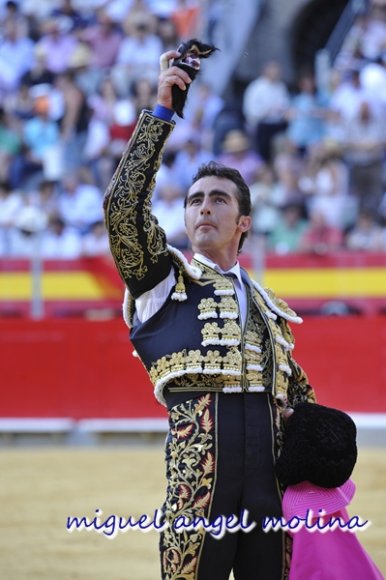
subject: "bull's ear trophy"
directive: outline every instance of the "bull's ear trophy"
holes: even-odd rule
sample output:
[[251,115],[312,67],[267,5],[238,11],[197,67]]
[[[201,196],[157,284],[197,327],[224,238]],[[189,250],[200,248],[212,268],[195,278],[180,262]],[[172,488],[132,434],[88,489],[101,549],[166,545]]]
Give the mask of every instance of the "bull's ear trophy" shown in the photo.
[[[179,58],[173,60],[172,65],[177,66],[188,73],[191,79],[194,80],[200,69],[200,59],[207,58],[218,49],[212,45],[203,43],[194,38],[180,44],[177,49],[180,54]],[[173,109],[179,117],[183,118],[183,111],[186,101],[190,84],[187,86],[186,90],[181,90],[176,84],[172,88],[172,95]]]

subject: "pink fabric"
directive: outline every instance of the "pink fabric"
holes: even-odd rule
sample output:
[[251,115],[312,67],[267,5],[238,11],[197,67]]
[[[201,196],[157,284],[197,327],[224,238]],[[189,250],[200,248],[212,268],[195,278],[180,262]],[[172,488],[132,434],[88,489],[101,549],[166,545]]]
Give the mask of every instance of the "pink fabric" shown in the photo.
[[[384,577],[361,545],[355,533],[350,532],[339,529],[322,533],[317,530],[312,532],[303,527],[293,534],[293,550],[289,580],[352,580],[353,578],[363,580],[384,580]],[[335,508],[336,504],[349,503],[356,491],[353,482],[330,491],[307,482],[288,487],[283,497],[283,514],[286,521],[294,517],[304,517],[308,509],[319,515],[318,509],[325,509],[326,515],[324,522],[339,516],[345,523],[351,519],[343,504],[335,512],[328,509],[329,501],[324,501],[329,495],[330,504]],[[307,507],[307,502],[312,496],[312,502]],[[301,489],[304,494],[303,501],[300,497]],[[296,505],[302,508],[296,513]]]
[[332,514],[349,505],[355,494],[355,485],[353,481],[349,479],[342,486],[334,488],[325,488],[314,485],[307,481],[288,487],[283,498],[283,513],[286,521],[295,516],[303,518],[307,515],[307,510],[311,510],[318,517],[319,509],[323,509],[327,514]]

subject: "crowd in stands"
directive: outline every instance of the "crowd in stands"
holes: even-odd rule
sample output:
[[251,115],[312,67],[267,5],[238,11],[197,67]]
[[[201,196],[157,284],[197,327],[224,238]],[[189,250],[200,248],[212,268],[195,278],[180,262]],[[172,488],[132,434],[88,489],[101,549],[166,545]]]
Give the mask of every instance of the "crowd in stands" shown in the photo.
[[[181,38],[208,36],[208,24],[222,0],[73,0],[43,1],[21,0],[0,2],[0,257],[31,257],[38,248],[44,258],[71,258],[109,253],[102,211],[102,197],[142,109],[154,108],[160,53],[176,47]],[[229,109],[227,101],[199,79],[192,85],[183,121],[179,119],[167,145],[157,181],[153,209],[171,244],[186,249],[182,200],[199,165],[211,159],[238,168],[252,189],[253,229],[245,249],[253,252],[255,242],[276,254],[307,252],[321,254],[341,250],[386,252],[386,123],[386,1],[373,0],[368,13],[359,16],[347,37],[332,70],[328,89],[318,90],[312,70],[298,71],[297,87],[288,87],[279,63],[268,60],[241,96],[239,110]]]

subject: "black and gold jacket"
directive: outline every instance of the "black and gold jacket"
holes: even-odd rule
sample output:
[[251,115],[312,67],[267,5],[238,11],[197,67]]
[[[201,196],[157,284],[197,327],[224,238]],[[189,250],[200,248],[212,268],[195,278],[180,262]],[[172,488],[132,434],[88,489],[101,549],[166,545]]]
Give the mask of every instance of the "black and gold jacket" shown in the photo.
[[[284,302],[243,274],[248,291],[248,313],[246,325],[242,328],[238,303],[232,280],[194,259],[191,265],[180,252],[167,245],[164,231],[159,227],[156,219],[151,213],[151,198],[164,144],[174,124],[158,119],[145,110],[139,120],[137,126],[107,191],[105,201],[106,222],[113,256],[119,272],[127,287],[124,304],[124,318],[131,330],[131,340],[153,383],[157,399],[165,405],[164,390],[173,391],[271,392],[277,401],[284,405],[293,405],[302,400],[313,400],[314,396],[305,374],[292,358],[293,338],[288,322],[300,323],[301,319]],[[171,267],[175,269],[177,284],[164,304],[151,318],[141,324],[135,316],[135,299],[155,286],[169,274]]]

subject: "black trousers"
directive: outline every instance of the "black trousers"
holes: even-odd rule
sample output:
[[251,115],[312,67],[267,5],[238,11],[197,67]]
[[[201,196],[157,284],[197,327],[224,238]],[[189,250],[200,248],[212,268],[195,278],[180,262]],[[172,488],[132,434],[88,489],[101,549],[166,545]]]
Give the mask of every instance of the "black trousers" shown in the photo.
[[[194,578],[198,580],[228,580],[232,570],[236,580],[281,580],[283,576],[285,541],[284,535],[281,531],[264,533],[262,524],[265,516],[281,516],[281,497],[274,472],[273,407],[270,394],[264,393],[239,393],[231,394],[215,393],[178,404],[170,410],[171,428],[168,439],[167,456],[168,497],[164,508],[177,514],[205,515],[210,522],[217,522],[219,517],[247,515],[246,524],[256,523],[254,529],[248,532],[241,530],[233,533],[229,529],[220,540],[207,532],[199,537],[195,530],[182,534],[170,528],[161,538],[162,578],[166,580],[173,578]],[[211,472],[207,471],[204,478],[200,475],[200,468],[208,469],[208,457],[213,457],[215,466]],[[193,449],[201,447],[202,457],[197,458]],[[175,444],[179,433],[182,448]],[[204,400],[204,407],[199,403]]]
[[260,121],[257,125],[255,132],[255,149],[266,163],[271,163],[273,156],[273,140],[275,136],[285,132],[287,128],[288,124],[286,121],[270,122]]

